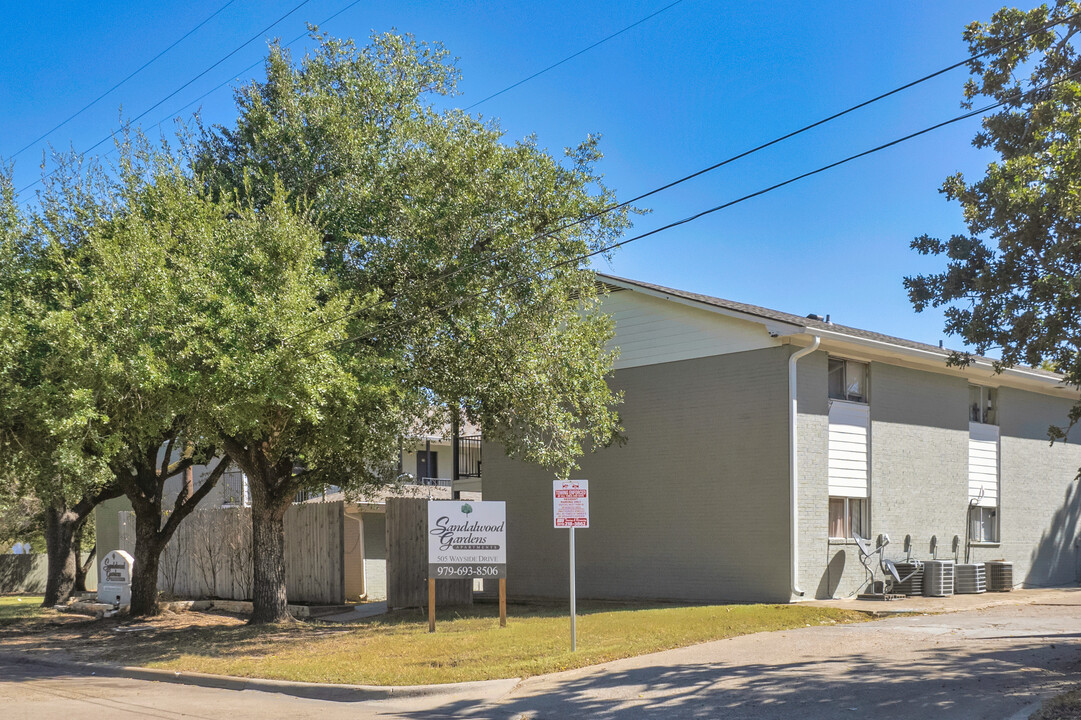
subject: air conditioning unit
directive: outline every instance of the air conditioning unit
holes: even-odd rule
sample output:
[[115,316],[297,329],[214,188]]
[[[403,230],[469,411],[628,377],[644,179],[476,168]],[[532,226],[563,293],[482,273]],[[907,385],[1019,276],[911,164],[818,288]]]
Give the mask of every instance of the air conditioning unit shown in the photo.
[[984,564],[956,564],[954,570],[954,591],[958,594],[977,594],[986,592],[986,572]]
[[1013,580],[1013,563],[1005,561],[992,561],[984,563],[986,573],[987,589],[992,592],[1007,592],[1012,591],[1014,585]]
[[924,562],[923,585],[923,596],[942,597],[954,595],[954,562],[950,560],[929,560]]
[[906,579],[899,583],[895,583],[892,589],[893,593],[909,596],[918,596],[923,594],[923,563],[899,561],[896,565],[899,577]]

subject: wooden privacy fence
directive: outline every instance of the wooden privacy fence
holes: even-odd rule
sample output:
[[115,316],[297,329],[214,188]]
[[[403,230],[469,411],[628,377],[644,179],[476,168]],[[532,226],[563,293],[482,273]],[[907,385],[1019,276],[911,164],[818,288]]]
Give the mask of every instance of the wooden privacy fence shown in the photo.
[[5,554],[0,556],[0,593],[44,593],[47,581],[47,554]]
[[[386,502],[386,522],[387,544],[386,552],[387,600],[389,608],[426,607],[428,603],[428,500],[419,498],[388,498]],[[441,579],[436,584],[436,607],[473,604],[472,579]]]
[[[189,598],[215,598],[245,600],[252,598],[252,533],[250,508],[224,508],[195,511],[180,524],[161,557],[159,567],[159,589],[174,596]],[[344,502],[294,504],[285,514],[285,563],[288,602],[343,603],[345,598],[344,536]],[[120,512],[120,549],[134,552],[134,512]]]

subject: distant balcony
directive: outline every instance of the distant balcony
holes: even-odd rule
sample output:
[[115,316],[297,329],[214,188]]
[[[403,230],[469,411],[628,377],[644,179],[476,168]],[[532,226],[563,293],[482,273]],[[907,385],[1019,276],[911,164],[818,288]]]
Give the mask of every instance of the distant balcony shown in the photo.
[[250,497],[245,477],[240,470],[231,470],[224,473],[220,481],[222,502],[222,507],[245,507],[250,506]]
[[405,483],[417,486],[442,487],[453,487],[453,480],[449,478],[439,478],[424,477],[420,478],[413,478]]
[[463,478],[481,478],[481,435],[463,436],[458,439],[458,477]]

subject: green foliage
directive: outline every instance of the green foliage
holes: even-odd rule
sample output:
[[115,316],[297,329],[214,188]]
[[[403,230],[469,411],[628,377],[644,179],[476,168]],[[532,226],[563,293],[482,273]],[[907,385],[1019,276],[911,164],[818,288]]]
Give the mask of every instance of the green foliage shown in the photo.
[[[988,165],[985,175],[974,183],[959,173],[946,179],[941,192],[961,205],[969,233],[943,240],[923,235],[911,244],[920,254],[946,256],[943,272],[906,278],[905,285],[916,309],[946,305],[947,331],[961,336],[981,354],[994,347],[1002,351],[998,369],[1020,364],[1055,367],[1070,385],[1081,386],[1081,235],[1081,86],[1081,60],[1075,38],[1081,27],[1081,3],[1060,0],[1051,8],[1044,4],[1028,12],[1008,7],[996,12],[988,23],[974,22],[963,33],[973,54],[991,51],[989,55],[970,64],[971,77],[964,88],[966,108],[982,96],[1004,104],[984,119],[973,145],[994,150],[1000,158]],[[1081,404],[1071,411],[1070,424],[1081,418]],[[951,361],[964,364],[968,358],[958,354]],[[1051,428],[1052,437],[1063,435],[1061,429]],[[1047,29],[1049,21],[1068,20]],[[1024,33],[1032,33],[1020,41],[1011,42]]]
[[[321,263],[331,278],[319,301],[346,308],[349,316],[335,327],[353,341],[331,354],[350,365],[368,388],[378,388],[371,402],[388,402],[401,413],[383,428],[394,435],[404,434],[409,415],[438,429],[456,406],[512,452],[565,473],[590,443],[609,443],[619,428],[613,407],[619,400],[603,382],[613,358],[602,350],[612,331],[610,320],[592,313],[597,298],[592,275],[579,257],[608,243],[629,225],[625,209],[571,224],[597,213],[615,200],[596,171],[598,140],[591,136],[559,162],[529,138],[508,144],[498,126],[456,110],[435,110],[430,97],[454,94],[457,71],[442,48],[383,33],[359,50],[351,42],[322,38],[319,48],[296,66],[284,50],[274,47],[267,62],[267,79],[237,92],[239,115],[234,128],[217,128],[201,140],[196,167],[214,192],[265,207],[280,186],[290,201],[307,210],[321,233]],[[288,346],[319,347],[314,331],[287,340]],[[322,451],[315,440],[295,450],[309,462]]]
[[91,449],[94,422],[100,419],[91,390],[73,383],[63,368],[65,361],[57,345],[64,331],[62,319],[78,302],[78,255],[93,224],[110,211],[102,199],[100,174],[95,166],[81,167],[70,158],[64,160],[55,179],[45,184],[37,211],[23,211],[17,204],[8,169],[0,174],[0,476],[7,498],[35,497],[44,503],[73,502],[110,480],[105,459]]
[[28,542],[34,553],[43,552],[45,548],[44,519],[40,503],[35,495],[20,496],[14,492],[18,488],[12,488],[0,493],[0,552],[8,552],[15,542]]

